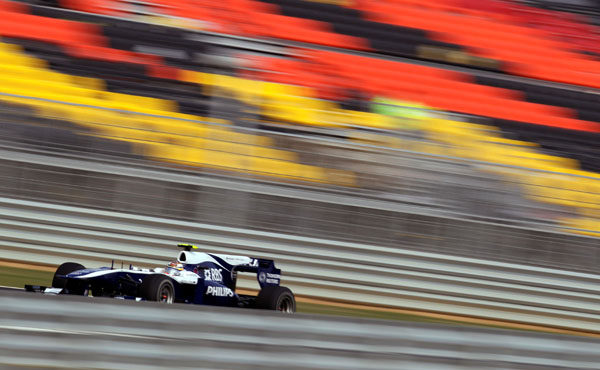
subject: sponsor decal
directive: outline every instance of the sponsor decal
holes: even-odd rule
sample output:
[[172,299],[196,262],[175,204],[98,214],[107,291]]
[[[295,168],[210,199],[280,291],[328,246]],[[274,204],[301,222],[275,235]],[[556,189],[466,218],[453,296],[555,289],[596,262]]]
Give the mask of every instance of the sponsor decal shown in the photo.
[[272,284],[279,284],[280,278],[281,278],[280,274],[274,274],[270,273],[260,272],[258,276],[259,282],[263,283]]
[[222,297],[233,297],[234,295],[233,291],[230,289],[226,287],[218,286],[208,286],[206,291],[206,295]]
[[258,259],[254,258],[252,258],[249,264],[250,266],[257,267],[258,265]]
[[228,263],[232,264],[236,264],[247,263],[248,259],[248,257],[238,256],[227,256],[227,255],[223,257]]
[[208,281],[212,281],[221,282],[223,281],[222,274],[222,269],[211,268],[209,269],[205,269],[204,272],[204,279]]
[[279,275],[281,274],[275,274],[267,273],[266,276],[265,282],[269,284],[279,284],[281,276]]

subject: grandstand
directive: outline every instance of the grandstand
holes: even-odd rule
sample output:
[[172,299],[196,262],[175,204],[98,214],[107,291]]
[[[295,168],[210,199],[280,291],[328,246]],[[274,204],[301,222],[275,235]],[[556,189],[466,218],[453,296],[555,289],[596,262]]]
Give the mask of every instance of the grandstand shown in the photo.
[[[19,103],[33,108],[37,115],[59,117],[63,120],[75,123],[91,130],[96,136],[131,143],[134,154],[158,158],[165,161],[257,173],[287,178],[329,183],[322,168],[298,163],[295,154],[272,148],[273,142],[267,137],[235,132],[228,128],[229,120],[212,119],[188,113],[203,112],[201,89],[166,79],[163,70],[170,71],[157,57],[106,47],[107,42],[91,24],[27,14],[26,7],[4,2],[3,16],[8,19],[0,33],[14,43],[0,43],[3,67],[0,92],[5,93],[1,98],[5,102]],[[34,21],[38,26],[37,34],[34,28],[19,29],[16,25]],[[145,116],[131,117],[127,112],[141,113]],[[217,123],[221,125],[208,127],[203,123]],[[344,181],[352,182],[350,173]],[[171,100],[171,96],[178,96],[177,100]],[[90,109],[91,106],[107,109]],[[179,72],[173,69],[173,77]]]
[[[2,0],[0,4],[0,64],[0,102],[31,117],[27,124],[60,130],[65,142],[92,136],[95,146],[128,158],[151,159],[163,166],[229,174],[362,192],[376,192],[405,201],[418,181],[399,181],[407,172],[383,167],[372,158],[398,149],[462,163],[474,163],[458,185],[429,187],[426,201],[439,208],[506,217],[507,213],[482,211],[469,197],[457,198],[458,189],[473,189],[471,177],[486,178],[484,188],[503,195],[492,208],[508,201],[517,209],[543,209],[549,223],[592,235],[600,234],[600,191],[598,153],[600,126],[600,60],[597,40],[600,36],[593,7],[545,2],[442,0],[415,1],[407,0],[383,1],[227,0],[218,2],[197,0],[71,0],[17,2]],[[430,115],[401,119],[371,109],[377,98],[430,109]],[[541,213],[522,210],[521,217],[534,219]],[[347,147],[322,141],[333,137]],[[17,136],[22,139],[35,134],[21,130]],[[228,34],[227,42],[213,41]],[[428,176],[411,172],[416,179]],[[362,101],[345,106],[350,99]]]

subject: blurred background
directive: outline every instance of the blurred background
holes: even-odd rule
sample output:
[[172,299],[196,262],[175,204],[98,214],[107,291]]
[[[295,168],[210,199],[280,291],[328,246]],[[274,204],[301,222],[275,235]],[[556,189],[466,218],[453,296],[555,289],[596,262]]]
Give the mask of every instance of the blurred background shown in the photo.
[[[464,306],[436,306],[423,292],[442,294],[450,288],[435,279],[460,274],[487,282],[493,269],[498,281],[527,285],[515,288],[533,301],[541,286],[554,289],[560,302],[544,302],[545,307],[570,306],[568,299],[585,299],[590,331],[600,330],[599,279],[600,191],[600,2],[593,0],[486,1],[466,0],[0,0],[0,186],[3,230],[0,241],[4,266],[22,267],[21,262],[49,268],[74,257],[96,266],[117,258],[146,265],[169,260],[172,245],[179,241],[198,242],[215,251],[237,251],[279,260],[297,294],[310,298],[509,320],[511,315]],[[487,300],[487,292],[468,290],[463,280],[449,295]],[[550,320],[523,319],[517,321],[580,330],[585,326]],[[467,258],[495,266],[465,272]],[[489,300],[506,303],[517,297],[507,291]],[[432,272],[430,277],[403,276],[407,270]],[[359,293],[339,288],[360,279]],[[422,261],[434,257],[447,264],[436,268]],[[15,271],[5,272],[3,285],[13,285]],[[404,279],[414,279],[410,294],[400,288]],[[399,253],[417,260],[414,264],[394,260]],[[368,262],[375,266],[372,272],[358,271]],[[386,284],[387,291],[364,293]],[[520,274],[541,273],[534,278]],[[389,262],[389,270],[377,269]]]
[[[389,245],[414,246],[448,252],[537,262],[499,247],[492,251],[461,240],[442,246],[435,242],[423,246],[422,235],[443,236],[454,229],[435,216],[480,220],[572,234],[599,235],[598,136],[600,132],[598,22],[594,1],[567,2],[471,1],[462,0],[408,1],[151,1],[0,1],[2,69],[0,91],[2,144],[6,150],[34,151],[54,158],[40,164],[10,155],[2,156],[2,192],[7,196],[257,229]],[[218,176],[241,184],[228,189],[167,181],[159,176],[147,182],[129,174],[109,174],[64,165],[64,157],[193,175],[201,179]],[[247,191],[246,183],[278,185],[321,195],[324,202],[312,203],[300,195],[290,198]],[[596,270],[597,256],[579,261],[569,258],[571,267]],[[345,205],[331,201],[333,194],[345,196]],[[415,215],[432,217],[427,222]]]

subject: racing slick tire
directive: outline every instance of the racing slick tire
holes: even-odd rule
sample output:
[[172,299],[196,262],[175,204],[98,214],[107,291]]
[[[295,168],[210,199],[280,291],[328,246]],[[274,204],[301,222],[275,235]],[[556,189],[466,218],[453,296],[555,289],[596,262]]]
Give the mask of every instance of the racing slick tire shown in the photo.
[[175,302],[175,288],[171,278],[164,275],[151,275],[145,278],[140,286],[139,291],[141,297],[149,301],[155,301],[167,303],[169,304]]
[[75,271],[85,269],[85,267],[78,263],[71,262],[67,262],[60,265],[57,269],[53,277],[52,283],[52,287],[64,289],[67,283],[67,279],[61,276],[66,275]]
[[292,292],[289,288],[281,286],[265,286],[259,293],[256,300],[256,307],[260,309],[264,309],[280,311],[288,313],[294,313],[296,310],[296,304],[294,296]]

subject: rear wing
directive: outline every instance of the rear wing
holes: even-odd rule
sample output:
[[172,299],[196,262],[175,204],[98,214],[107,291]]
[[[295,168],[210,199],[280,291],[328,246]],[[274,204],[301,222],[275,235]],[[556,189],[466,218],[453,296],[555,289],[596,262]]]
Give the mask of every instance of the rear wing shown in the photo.
[[275,267],[274,261],[267,259],[253,258],[252,263],[248,264],[243,264],[237,265],[233,267],[232,272],[248,272],[257,274],[257,279],[261,288],[265,286],[272,285],[280,285],[281,274],[281,270]]
[[[258,281],[261,287],[268,285],[279,285],[281,277],[281,270],[275,267],[274,261],[270,259],[256,258],[245,256],[228,255],[208,253],[193,250],[201,249],[196,246],[191,244],[184,244],[182,243],[177,245],[185,251],[181,252],[179,259],[181,262],[192,263],[199,263],[204,257],[201,256],[208,256],[213,259],[222,266],[227,268],[231,272],[232,276],[239,272],[243,272],[256,273]],[[183,253],[185,257],[181,256]]]

